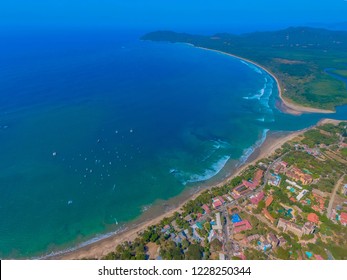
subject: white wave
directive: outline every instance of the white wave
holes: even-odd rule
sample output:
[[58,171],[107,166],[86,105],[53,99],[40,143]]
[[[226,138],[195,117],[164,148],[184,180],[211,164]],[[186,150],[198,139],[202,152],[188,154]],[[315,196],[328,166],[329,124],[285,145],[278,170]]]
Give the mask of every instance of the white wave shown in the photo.
[[269,129],[264,129],[262,132],[261,138],[258,140],[257,140],[255,144],[250,147],[245,149],[243,152],[242,156],[240,158],[240,163],[237,165],[241,165],[244,164],[253,153],[255,150],[255,149],[259,147],[265,142]]
[[84,242],[76,246],[68,248],[68,249],[52,252],[48,254],[38,257],[32,259],[45,259],[56,256],[72,252],[89,245],[97,242],[101,240],[106,239],[110,237],[123,232],[127,230],[129,228],[125,227],[121,227],[115,231],[100,235],[95,236],[95,237]]
[[210,179],[218,174],[224,167],[230,158],[230,156],[224,156],[217,162],[213,164],[210,168],[205,170],[204,172],[200,174],[196,174],[190,175],[188,180],[184,181],[183,184],[185,185],[188,183],[193,183],[205,181]]
[[263,73],[263,71],[258,67],[254,65],[243,60],[239,60],[242,61],[240,62],[246,65],[250,68],[257,73],[262,75]]
[[144,206],[141,208],[141,212],[143,213],[147,211],[151,208],[152,205],[151,204],[149,205]]

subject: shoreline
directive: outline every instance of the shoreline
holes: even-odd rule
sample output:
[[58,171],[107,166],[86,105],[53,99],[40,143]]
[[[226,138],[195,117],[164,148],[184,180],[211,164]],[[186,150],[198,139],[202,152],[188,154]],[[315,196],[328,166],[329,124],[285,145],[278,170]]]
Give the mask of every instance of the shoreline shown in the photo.
[[[120,233],[110,236],[74,250],[51,256],[47,256],[42,259],[66,260],[81,259],[99,259],[111,252],[115,250],[116,246],[126,241],[131,241],[135,240],[139,233],[147,229],[147,227],[157,224],[164,218],[172,215],[176,212],[180,212],[181,207],[190,200],[194,199],[204,191],[216,187],[220,187],[230,182],[233,178],[237,176],[250,165],[254,164],[261,159],[270,156],[275,150],[279,148],[285,143],[295,138],[299,135],[312,128],[312,126],[302,130],[287,133],[279,132],[269,135],[261,146],[257,148],[246,162],[232,171],[230,175],[220,182],[205,186],[202,184],[196,188],[189,188],[178,195],[166,201],[160,201],[159,203],[155,203],[151,209],[143,213],[140,217],[129,223],[128,227]],[[313,127],[321,123],[321,120],[319,123],[313,126]]]
[[310,107],[301,106],[301,105],[294,103],[283,97],[283,92],[280,81],[279,80],[273,72],[261,65],[253,61],[240,56],[225,52],[209,48],[196,46],[188,43],[188,45],[204,50],[216,52],[221,54],[230,56],[254,65],[260,68],[270,75],[275,81],[276,81],[280,99],[282,103],[279,109],[284,112],[289,114],[296,115],[300,115],[303,113],[319,113],[330,114],[335,113],[334,111],[314,108]]
[[[219,187],[226,184],[233,178],[239,175],[244,169],[258,161],[271,155],[273,151],[279,148],[286,142],[294,138],[308,130],[329,120],[323,119],[313,126],[297,131],[288,133],[279,137],[274,137],[274,133],[270,136],[268,136],[262,145],[256,148],[247,161],[240,166],[233,169],[229,175],[221,182],[205,186],[202,183],[195,187],[188,188],[178,195],[166,201],[156,201],[149,211],[143,213],[133,221],[126,224],[126,228],[117,233],[110,233],[110,235],[83,246],[70,249],[64,252],[58,252],[53,255],[48,255],[41,257],[44,259],[73,259],[94,258],[98,259],[113,251],[117,245],[126,241],[132,241],[137,237],[139,233],[143,231],[150,226],[158,223],[165,217],[170,216],[176,212],[180,212],[181,207],[190,200],[194,199],[204,191],[214,187]],[[252,64],[260,68],[273,77],[277,84],[280,98],[282,102],[280,110],[290,114],[299,115],[305,112],[316,113],[334,113],[329,111],[303,107],[292,104],[283,98],[281,86],[279,81],[273,73],[264,67],[252,61],[239,56],[211,49],[196,46],[189,44],[194,47],[210,51],[216,52],[233,57]],[[163,213],[160,215],[157,213]]]

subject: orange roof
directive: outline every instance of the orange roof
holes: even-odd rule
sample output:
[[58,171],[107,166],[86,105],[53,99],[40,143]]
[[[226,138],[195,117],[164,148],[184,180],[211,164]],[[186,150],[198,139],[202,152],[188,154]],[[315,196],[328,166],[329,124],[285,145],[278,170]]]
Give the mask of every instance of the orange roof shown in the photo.
[[268,210],[264,208],[263,211],[264,216],[271,221],[272,224],[273,222],[274,224],[275,220],[272,216],[268,211]]
[[313,213],[309,213],[311,214],[308,214],[307,220],[313,223],[318,224],[319,222],[319,216],[318,218],[317,214]]
[[273,196],[271,195],[266,199],[265,204],[267,208],[269,206],[269,204],[270,206],[273,201]]

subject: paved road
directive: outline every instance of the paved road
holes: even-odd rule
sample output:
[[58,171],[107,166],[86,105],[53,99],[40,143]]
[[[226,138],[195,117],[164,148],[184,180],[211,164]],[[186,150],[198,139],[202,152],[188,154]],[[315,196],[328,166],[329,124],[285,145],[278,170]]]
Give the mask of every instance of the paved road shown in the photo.
[[331,216],[332,209],[333,205],[336,195],[338,189],[341,185],[345,176],[345,174],[344,173],[340,179],[339,179],[334,188],[330,199],[328,208],[327,209],[327,217],[330,218]]

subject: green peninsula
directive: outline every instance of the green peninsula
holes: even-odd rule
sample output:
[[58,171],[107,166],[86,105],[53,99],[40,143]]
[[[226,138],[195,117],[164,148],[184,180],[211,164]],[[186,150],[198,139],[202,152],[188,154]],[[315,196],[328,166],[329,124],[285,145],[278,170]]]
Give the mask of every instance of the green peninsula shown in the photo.
[[188,43],[195,46],[223,52],[238,56],[254,62],[271,71],[278,79],[282,94],[282,98],[290,104],[325,110],[334,110],[336,106],[347,104],[346,76],[347,70],[347,32],[304,27],[292,27],[287,29],[273,32],[258,32],[240,35],[235,35],[223,33],[210,36],[194,35],[164,31],[149,33],[142,37],[143,40],[176,42],[181,43]]

